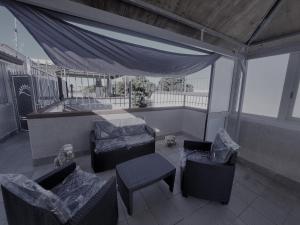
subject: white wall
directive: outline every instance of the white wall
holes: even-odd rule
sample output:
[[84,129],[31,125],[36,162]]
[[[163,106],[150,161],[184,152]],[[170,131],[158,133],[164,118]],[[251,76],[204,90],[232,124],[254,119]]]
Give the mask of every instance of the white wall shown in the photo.
[[295,181],[300,182],[300,169],[299,171],[300,163],[300,128],[291,124],[291,125],[273,120],[268,121],[266,118],[249,118],[243,117],[241,121],[240,132],[240,143],[241,147],[239,156],[246,160],[286,177]]
[[185,109],[183,114],[182,127],[182,131],[194,137],[201,139],[203,139],[204,135],[204,130],[206,115],[205,111],[201,111],[190,109]]
[[[117,114],[77,116],[64,117],[42,118],[29,119],[28,122],[31,147],[33,160],[37,161],[41,159],[50,158],[56,155],[61,146],[68,143],[73,144],[75,152],[79,152],[88,151],[90,147],[89,144],[89,133],[92,129],[93,123],[96,120],[134,117],[135,116],[144,118],[149,126],[150,126],[156,130],[158,136],[162,136],[168,134],[178,133],[183,131],[195,136],[202,138],[203,134],[205,115],[201,112],[183,108],[173,108],[175,109],[154,110],[139,112],[135,112],[129,113],[125,111]],[[186,125],[183,127],[183,123]]]
[[[17,126],[15,114],[14,107],[12,103],[12,97],[10,89],[9,81],[8,80],[9,78],[7,73],[5,64],[1,62],[0,63],[0,76],[3,76],[7,93],[8,101],[8,103],[4,104],[0,104],[0,140],[18,129]],[[1,78],[0,81],[1,83]]]
[[10,103],[7,104],[0,104],[0,140],[8,135],[13,132],[17,130],[17,128],[15,116],[12,103],[11,105]]

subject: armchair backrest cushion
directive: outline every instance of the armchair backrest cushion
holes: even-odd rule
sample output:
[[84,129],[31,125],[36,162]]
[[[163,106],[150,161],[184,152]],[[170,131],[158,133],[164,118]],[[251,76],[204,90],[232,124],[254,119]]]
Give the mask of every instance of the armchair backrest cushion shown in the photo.
[[123,119],[104,120],[96,121],[94,126],[95,138],[99,140],[103,139],[107,139],[116,138],[122,136],[129,136],[134,135],[141,134],[146,132],[146,124],[144,120],[139,118],[121,118]]
[[125,136],[129,136],[143,134],[146,132],[146,124],[144,120],[139,118],[131,118],[129,119],[123,120],[121,121],[122,133]]
[[212,145],[211,156],[212,160],[213,160],[220,163],[229,163],[231,160],[231,156],[235,153],[236,153],[240,146],[236,143],[235,143],[224,129],[220,129],[218,132]]
[[122,133],[122,132],[119,126],[111,121],[105,120],[99,120],[101,121],[96,121],[94,126],[95,138],[99,140],[103,139],[107,139],[119,137]]
[[46,190],[37,183],[23,175],[19,174],[10,174],[6,175],[2,175],[0,178],[0,184],[13,194],[27,203],[31,205],[48,211],[54,213],[57,217],[62,223],[66,223],[70,219],[71,215],[70,211],[69,211],[65,205],[60,199],[59,197],[50,191]]

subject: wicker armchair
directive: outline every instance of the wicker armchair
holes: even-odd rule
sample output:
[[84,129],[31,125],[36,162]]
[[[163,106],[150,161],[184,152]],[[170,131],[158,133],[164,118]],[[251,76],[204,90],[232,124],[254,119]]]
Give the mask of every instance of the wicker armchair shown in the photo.
[[[230,199],[235,170],[235,165],[237,156],[237,152],[233,152],[226,163],[217,163],[210,159],[210,152],[212,143],[206,142],[184,141],[184,151],[191,151],[196,152],[196,157],[186,157],[185,165],[181,169],[181,185],[182,195],[186,197],[190,195],[199,198],[214,201],[218,201],[223,204],[227,204]],[[201,156],[197,157],[197,155],[198,154]]]
[[[9,225],[86,225],[100,224],[105,225],[117,225],[118,215],[116,184],[115,178],[110,178],[100,190],[67,221],[64,223],[51,211],[39,207],[26,201],[13,193],[5,187],[1,185],[5,208]],[[70,174],[75,170],[77,164],[73,163],[61,168],[57,169],[36,180],[37,183],[46,190],[50,190],[59,184]]]

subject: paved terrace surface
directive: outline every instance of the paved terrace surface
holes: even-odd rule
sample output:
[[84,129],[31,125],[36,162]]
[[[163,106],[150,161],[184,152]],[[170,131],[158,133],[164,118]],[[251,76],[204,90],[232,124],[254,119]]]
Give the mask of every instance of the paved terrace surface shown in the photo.
[[[134,202],[133,216],[128,216],[124,205],[119,196],[119,225],[171,225],[175,224],[182,225],[300,225],[300,201],[292,191],[284,187],[272,180],[244,166],[238,164],[234,181],[231,200],[229,204],[225,206],[220,204],[198,199],[192,197],[184,198],[181,195],[179,185],[180,181],[179,174],[179,170],[177,171],[175,189],[173,193],[169,192],[167,185],[162,182],[154,184],[135,193]],[[0,173],[22,173],[32,178],[36,178],[45,173],[53,169],[53,165],[47,165],[36,167],[32,167],[29,139],[27,133],[21,133],[0,144]],[[186,136],[177,136],[177,146],[170,148],[166,148],[163,141],[157,141],[156,146],[156,151],[162,155],[179,168],[179,162],[180,148]],[[87,171],[91,171],[89,155],[75,159],[81,168]],[[2,196],[0,198],[0,225],[7,225]],[[99,176],[106,178],[115,175],[115,170],[99,173]]]

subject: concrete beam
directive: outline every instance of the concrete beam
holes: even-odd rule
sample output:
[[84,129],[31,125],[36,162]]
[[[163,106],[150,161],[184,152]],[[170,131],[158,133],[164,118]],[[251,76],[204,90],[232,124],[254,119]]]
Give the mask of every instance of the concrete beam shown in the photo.
[[259,33],[260,35],[268,25],[272,20],[272,19],[276,14],[279,10],[283,4],[281,4],[285,1],[281,0],[275,0],[274,4],[273,4],[268,12],[263,19],[259,25],[255,30],[247,42],[247,45],[249,45],[254,42],[257,37],[259,37]]
[[44,0],[17,0],[20,2],[37,6],[54,11],[60,13],[72,16],[83,19],[86,22],[91,20],[91,25],[95,25],[95,22],[100,26],[104,27],[105,25],[116,31],[116,28],[123,31],[127,33],[130,32],[138,36],[143,36],[144,38],[170,44],[177,46],[188,48],[199,51],[204,50],[215,52],[225,56],[233,57],[237,56],[235,52],[231,50],[220,47],[198,40],[173,32],[157,27],[153,26],[140,22],[98,9],[91,7],[78,3],[67,0],[54,0],[50,1]]
[[264,57],[274,55],[289,53],[298,52],[300,51],[300,33],[296,33],[284,37],[273,40],[268,41],[259,43],[252,45],[249,46],[247,56],[248,59],[255,58]]

